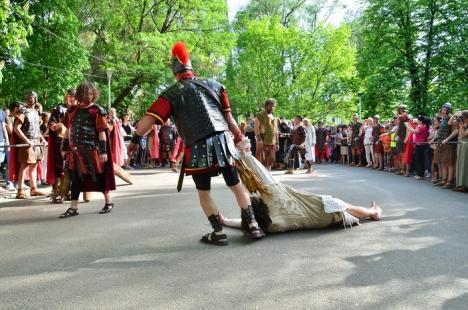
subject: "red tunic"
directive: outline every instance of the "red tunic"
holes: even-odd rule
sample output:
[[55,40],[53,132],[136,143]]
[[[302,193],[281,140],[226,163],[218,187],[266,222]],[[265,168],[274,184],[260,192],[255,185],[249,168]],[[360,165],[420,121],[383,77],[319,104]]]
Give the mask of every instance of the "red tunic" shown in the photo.
[[[112,153],[110,145],[110,140],[108,132],[108,126],[106,118],[99,113],[99,106],[93,105],[82,109],[87,109],[90,114],[96,119],[96,134],[103,131],[106,133],[107,151],[107,161],[103,165],[99,159],[99,155],[97,150],[92,150],[92,158],[87,160],[93,160],[94,171],[88,171],[85,164],[85,159],[78,153],[76,157],[72,153],[73,151],[69,152],[67,158],[70,170],[76,170],[79,165],[80,169],[79,173],[82,175],[81,184],[81,190],[84,192],[116,190],[115,177],[112,158]],[[70,109],[61,122],[69,129],[73,123],[75,114],[81,107],[77,106]],[[99,177],[97,180],[93,180],[92,173]],[[74,145],[70,142],[70,145],[73,149]],[[80,162],[78,166],[76,160]],[[103,184],[100,183],[102,180]]]

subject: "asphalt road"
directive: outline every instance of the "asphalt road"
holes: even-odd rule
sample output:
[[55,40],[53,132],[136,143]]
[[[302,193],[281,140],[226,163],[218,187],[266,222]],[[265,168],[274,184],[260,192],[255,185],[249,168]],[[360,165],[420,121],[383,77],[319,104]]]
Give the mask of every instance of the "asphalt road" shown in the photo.
[[[112,213],[105,215],[96,214],[103,205],[102,196],[95,194],[91,203],[80,203],[80,215],[69,219],[57,219],[67,205],[50,205],[44,198],[25,201],[0,200],[0,309],[468,309],[468,195],[432,187],[427,181],[418,181],[384,172],[333,165],[322,165],[310,176],[304,174],[286,175],[275,172],[281,181],[301,189],[323,194],[331,194],[358,205],[367,205],[374,199],[383,207],[385,218],[380,222],[367,222],[351,229],[331,229],[277,234],[255,243],[245,240],[239,231],[227,229],[231,244],[226,247],[216,247],[199,243],[199,238],[211,229],[203,216],[192,181],[186,177],[183,192],[176,193],[177,174],[160,170],[140,170],[135,172],[136,184],[131,186],[120,185],[114,195],[116,207]],[[224,185],[221,177],[213,180],[214,197],[223,213],[230,217],[239,217],[234,197]]]

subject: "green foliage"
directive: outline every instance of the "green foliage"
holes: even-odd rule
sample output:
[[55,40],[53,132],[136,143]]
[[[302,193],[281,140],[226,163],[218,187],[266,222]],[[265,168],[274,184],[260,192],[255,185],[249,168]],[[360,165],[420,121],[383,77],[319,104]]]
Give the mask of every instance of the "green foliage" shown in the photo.
[[219,78],[223,74],[229,53],[233,47],[235,37],[229,31],[225,0],[207,1],[209,0],[149,1],[120,0],[116,1],[89,2],[85,15],[94,17],[86,24],[87,35],[90,39],[90,48],[93,54],[102,55],[103,61],[96,61],[93,66],[93,74],[101,75],[105,69],[111,67],[114,71],[112,86],[114,97],[112,105],[120,111],[131,110],[138,115],[142,114],[162,88],[175,82],[170,66],[171,62],[171,47],[177,41],[185,41],[191,54],[192,63],[197,73],[202,76]]
[[[53,0],[42,2],[34,2],[30,8],[30,13],[36,17],[32,25],[33,33],[29,38],[27,48],[23,49],[22,56],[17,63],[10,63],[4,70],[4,82],[0,90],[1,97],[5,105],[14,100],[23,100],[25,91],[32,90],[38,92],[40,102],[48,109],[62,102],[66,90],[71,87],[75,87],[79,81],[85,79],[82,72],[89,67],[88,53],[81,43],[79,36],[81,24],[75,13],[79,6],[79,2],[70,0]],[[58,70],[53,68],[63,69]]]
[[10,59],[20,56],[21,48],[27,46],[27,37],[32,31],[30,24],[32,21],[32,17],[28,14],[29,8],[29,1],[20,1],[0,0],[0,85],[2,82],[2,71],[6,63],[10,61]]
[[466,6],[463,0],[370,0],[359,20],[337,27],[318,23],[317,16],[337,5],[337,1],[332,1],[331,8],[324,6],[331,1],[277,0],[251,0],[245,10],[238,13],[233,24],[228,24],[226,0],[76,0],[20,1],[0,0],[0,104],[4,105],[13,100],[23,100],[25,90],[35,89],[39,94],[40,100],[48,109],[61,101],[65,90],[85,79],[96,82],[102,93],[101,104],[106,105],[108,92],[106,70],[112,69],[112,105],[121,112],[129,110],[140,116],[163,88],[175,82],[170,67],[171,60],[170,49],[175,41],[185,41],[191,53],[192,63],[198,75],[224,81],[228,88],[234,111],[244,115],[258,111],[269,96],[278,99],[278,113],[290,117],[302,113],[316,121],[331,116],[346,119],[356,110],[357,92],[363,92],[363,115],[379,113],[384,117],[390,117],[396,104],[408,103],[412,113],[433,113],[444,101],[449,101],[459,108],[467,108],[467,22]]
[[466,40],[468,19],[466,13],[466,3],[461,0],[394,0],[386,1],[370,0],[367,8],[356,25],[357,35],[360,41],[358,53],[359,62],[358,66],[364,92],[363,103],[367,113],[391,114],[394,106],[400,103],[407,103],[414,114],[424,113],[433,114],[443,102],[449,101],[459,108],[467,107],[468,92],[467,83],[468,70],[466,58],[467,50]]
[[323,119],[328,115],[345,116],[355,109],[354,103],[355,51],[349,42],[350,32],[350,27],[346,26],[336,29],[330,26],[320,26],[312,31],[306,31],[294,25],[287,27],[283,25],[279,17],[265,17],[260,20],[249,20],[245,22],[244,30],[239,34],[236,53],[232,65],[229,69],[226,83],[229,87],[231,100],[236,104],[239,113],[247,114],[261,109],[265,100],[271,96],[278,100],[277,112],[288,117],[303,113],[316,121]]

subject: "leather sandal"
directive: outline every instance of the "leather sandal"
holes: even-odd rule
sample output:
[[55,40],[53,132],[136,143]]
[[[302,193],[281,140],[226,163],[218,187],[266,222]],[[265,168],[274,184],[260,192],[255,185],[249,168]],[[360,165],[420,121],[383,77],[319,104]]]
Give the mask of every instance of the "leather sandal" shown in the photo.
[[452,182],[448,182],[443,186],[441,187],[444,189],[450,189],[454,188],[454,186]]
[[105,203],[105,205],[99,213],[102,214],[109,213],[113,209],[114,205],[113,203]]
[[31,188],[30,192],[30,196],[33,197],[39,197],[46,196],[47,194],[38,190],[36,189],[38,188]]
[[60,218],[66,218],[75,216],[79,215],[77,208],[68,208],[64,213],[60,215]]
[[263,238],[266,236],[264,232],[257,226],[252,226],[254,227],[249,227],[250,231],[246,232],[247,235],[251,238],[255,240],[258,240]]
[[228,245],[228,241],[227,236],[226,234],[221,234],[219,235],[214,232],[213,232],[205,235],[199,240],[204,243],[216,245],[220,246],[224,246]]
[[27,199],[28,197],[28,195],[23,191],[18,191],[18,192],[15,198],[18,199]]

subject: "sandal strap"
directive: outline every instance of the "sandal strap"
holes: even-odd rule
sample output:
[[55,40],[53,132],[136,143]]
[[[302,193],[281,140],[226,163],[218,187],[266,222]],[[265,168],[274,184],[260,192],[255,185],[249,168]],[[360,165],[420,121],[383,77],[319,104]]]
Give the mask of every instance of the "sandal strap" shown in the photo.
[[68,208],[63,214],[62,213],[60,217],[63,218],[69,217],[71,216],[75,216],[79,214],[77,209],[75,208],[70,208],[72,207]]
[[205,243],[223,246],[228,244],[227,234],[221,234],[219,235],[214,232],[214,231],[211,233],[209,233],[203,236],[200,240],[200,241]]

